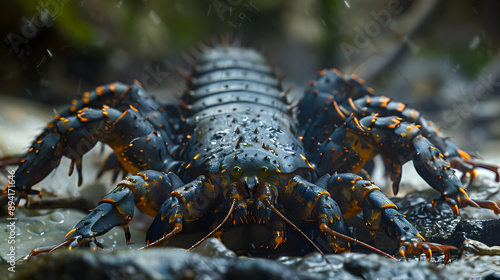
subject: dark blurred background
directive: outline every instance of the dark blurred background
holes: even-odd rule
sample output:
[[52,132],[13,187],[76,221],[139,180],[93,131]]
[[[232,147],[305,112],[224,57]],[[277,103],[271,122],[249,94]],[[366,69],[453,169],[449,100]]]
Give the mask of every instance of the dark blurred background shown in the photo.
[[3,42],[0,46],[0,95],[33,100],[59,107],[85,91],[100,85],[117,81],[131,83],[136,79],[146,85],[147,90],[163,99],[178,96],[182,81],[174,69],[178,65],[188,66],[181,60],[181,51],[187,51],[197,43],[228,32],[243,35],[248,44],[264,51],[272,64],[283,72],[288,72],[288,80],[292,86],[303,87],[324,67],[335,67],[348,74],[354,73],[363,78],[380,94],[411,104],[436,121],[466,149],[475,150],[497,146],[500,135],[500,98],[497,81],[500,77],[500,59],[499,54],[500,36],[499,1],[477,1],[469,0],[443,1],[379,0],[348,1],[256,0],[161,1],[139,0],[134,1],[60,0],[5,0],[1,2],[0,33]]

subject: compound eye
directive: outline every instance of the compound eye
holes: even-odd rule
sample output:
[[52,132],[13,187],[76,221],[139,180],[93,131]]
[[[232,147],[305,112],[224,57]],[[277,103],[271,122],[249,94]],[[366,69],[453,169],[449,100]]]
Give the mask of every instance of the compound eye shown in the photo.
[[232,170],[231,171],[231,176],[236,179],[240,178],[242,174],[242,170],[241,167],[237,166],[234,166]]
[[264,166],[260,168],[259,172],[259,176],[264,179],[268,177],[270,174],[270,169],[266,166]]

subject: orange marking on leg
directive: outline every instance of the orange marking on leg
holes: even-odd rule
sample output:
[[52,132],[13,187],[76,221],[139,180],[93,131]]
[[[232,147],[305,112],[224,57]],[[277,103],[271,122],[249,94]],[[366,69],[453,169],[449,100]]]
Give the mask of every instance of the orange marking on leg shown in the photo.
[[328,68],[327,70],[326,68],[322,70],[318,72],[317,71],[317,76],[320,77],[324,75],[328,72]]
[[309,216],[311,216],[312,212],[316,205],[319,199],[322,195],[326,195],[330,197],[331,196],[329,192],[325,191],[320,192],[318,195],[317,195],[315,200],[313,204],[311,206],[308,202],[308,206],[310,206]]
[[354,110],[359,111],[358,109],[353,102],[352,98],[350,96],[348,99],[349,106],[350,105]]
[[379,207],[382,209],[389,208],[393,208],[397,209],[397,206],[394,204],[386,204]]
[[128,106],[133,110],[137,112],[139,112],[136,108],[131,105]]
[[339,114],[345,121],[346,117],[341,111],[336,101],[334,99],[333,104],[335,109],[338,114]]
[[390,103],[390,98],[383,96],[382,95],[379,99],[380,104],[381,102],[380,107],[381,107],[385,108],[387,105],[389,101]]
[[307,161],[305,162],[308,164],[309,168],[313,169],[314,171],[314,167]]
[[137,80],[134,80],[134,83],[142,88],[143,87],[141,83]]
[[[187,207],[187,204],[182,194],[178,191],[173,191],[172,193],[171,191],[171,196],[175,196],[179,198],[180,198],[180,199],[184,205],[185,204]],[[190,210],[188,209],[187,209],[188,211]]]
[[370,123],[369,128],[370,129],[372,128],[377,119],[379,114],[377,112],[373,117]]
[[426,241],[424,237],[422,235],[418,234],[415,235],[417,236],[423,240],[424,241]]
[[116,201],[110,198],[104,198],[100,200],[99,203],[99,204],[104,203],[116,203]]
[[[114,122],[113,121],[113,125],[114,125],[120,121],[128,112],[129,111],[124,111],[120,117]],[[103,114],[106,113],[105,115],[107,116],[107,112],[103,112]]]
[[470,198],[466,192],[463,188],[459,188],[459,190],[468,198],[466,199],[470,199]]
[[331,71],[338,75],[338,76],[346,82],[347,82],[347,81],[344,76],[339,70],[335,69],[331,69]]
[[66,234],[65,237],[65,238],[71,234],[72,233],[76,231],[75,227],[74,229],[73,229]]
[[418,119],[419,116],[419,112],[417,110],[413,109],[410,112],[410,117],[413,121],[414,120]]
[[143,177],[144,180],[148,180],[149,178],[144,174],[139,172],[139,173],[136,174],[140,176]]
[[466,152],[460,149],[458,149],[457,152],[462,158],[470,160],[471,158],[471,156]]
[[398,105],[398,109],[397,107],[396,111],[403,112],[404,108],[405,110],[406,105],[403,103],[400,102],[396,105]]
[[390,128],[396,128],[396,126],[400,124],[400,121],[397,119],[394,119],[390,120],[394,122],[393,123],[387,126]]
[[353,118],[355,123],[360,130],[363,131],[365,130],[361,127],[361,126],[357,118],[355,117]]
[[103,94],[103,90],[106,88],[104,86],[100,86],[95,89],[97,95],[100,96]]
[[128,86],[126,90],[120,95],[119,99],[123,99],[126,94],[131,90],[131,86]]
[[361,177],[357,177],[349,183],[354,184],[355,184],[355,182],[360,180],[363,178]]

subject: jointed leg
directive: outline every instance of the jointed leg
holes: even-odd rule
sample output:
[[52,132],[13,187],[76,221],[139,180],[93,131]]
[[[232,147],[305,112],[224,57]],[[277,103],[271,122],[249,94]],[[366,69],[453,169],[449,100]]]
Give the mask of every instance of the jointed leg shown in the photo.
[[32,193],[31,187],[44,178],[58,165],[62,156],[68,156],[76,166],[79,174],[79,185],[82,181],[81,170],[82,157],[99,141],[107,144],[113,148],[121,164],[130,172],[134,174],[142,170],[152,169],[157,170],[168,170],[180,164],[172,160],[165,145],[164,141],[149,122],[145,120],[132,108],[122,112],[105,106],[102,110],[88,109],[80,111],[77,115],[66,118],[61,117],[58,121],[49,124],[49,128],[40,136],[30,149],[25,159],[20,165],[16,172],[16,190],[18,194],[18,200]]
[[134,210],[134,204],[142,211],[150,215],[155,216],[159,209],[159,207],[170,195],[173,189],[183,185],[182,181],[173,173],[164,174],[166,173],[150,170],[146,170],[135,176],[128,177],[119,183],[117,187],[107,195],[101,199],[98,206],[91,210],[89,214],[85,217],[66,235],[67,241],[54,247],[33,250],[30,255],[31,256],[46,252],[51,252],[68,245],[70,249],[84,246],[103,247],[96,241],[96,237],[104,234],[115,226],[123,226],[127,243],[127,245],[130,239],[130,233],[128,229],[128,223],[133,218]]
[[496,174],[496,181],[500,181],[499,166],[485,163],[472,159],[471,155],[456,146],[440,129],[434,122],[426,120],[419,111],[411,108],[400,102],[395,101],[383,96],[368,96],[368,95],[351,102],[354,106],[350,108],[346,114],[355,113],[359,119],[372,114],[378,114],[379,117],[394,116],[401,118],[402,121],[415,124],[419,128],[422,135],[441,151],[446,160],[450,161],[453,167],[471,176],[471,183],[475,177],[475,168],[483,168],[489,170]]
[[[318,154],[312,161],[318,166],[317,171],[320,175],[336,171],[359,173],[365,162],[370,159],[378,152],[383,156],[386,164],[386,169],[393,181],[393,190],[397,195],[402,165],[409,160],[413,160],[416,169],[420,176],[432,187],[441,193],[442,197],[452,208],[455,214],[458,215],[458,207],[472,205],[477,207],[479,205],[468,198],[459,179],[454,174],[449,163],[438,149],[430,141],[423,137],[419,128],[396,117],[384,117],[370,116],[359,120],[351,115],[341,127],[337,128],[327,141],[323,142],[319,149]],[[492,209],[496,213],[500,213],[500,209],[493,201],[481,202],[480,206]]]
[[[387,165],[393,168],[393,174],[396,174],[397,182],[399,182],[401,165],[407,161],[412,160],[418,173],[430,186],[439,191],[442,195],[441,199],[448,203],[456,215],[459,215],[458,207],[473,206],[479,207],[479,205],[469,198],[464,190],[460,181],[454,174],[449,163],[439,149],[432,144],[429,140],[422,135],[418,127],[409,123],[403,122],[397,118],[391,117],[379,118],[378,117],[366,117],[359,121],[360,127],[364,133],[368,133],[366,139],[388,160]],[[489,201],[480,206],[492,209],[495,213],[500,214],[500,209],[493,201]]]
[[134,210],[134,205],[143,212],[151,216],[155,216],[163,202],[168,199],[173,189],[183,185],[182,181],[173,173],[166,173],[150,170],[140,172],[135,176],[128,177],[119,183],[117,187],[107,195],[101,199],[98,206],[93,209],[90,213],[77,224],[73,230],[69,232],[66,238],[79,237],[79,239],[88,241],[93,237],[104,234],[114,227],[120,225],[124,226],[126,234],[127,244],[130,238],[130,233],[128,233],[128,223],[133,218]]
[[[132,173],[147,169],[166,170],[159,167],[158,160],[162,161],[166,159],[171,162],[170,156],[165,146],[171,144],[175,144],[176,139],[171,139],[171,127],[168,121],[169,117],[167,112],[153,99],[147,96],[144,90],[137,84],[129,85],[115,83],[109,85],[97,87],[94,91],[85,92],[82,99],[74,99],[71,107],[57,115],[54,119],[35,140],[27,153],[11,163],[19,163],[19,167],[16,173],[17,182],[16,187],[18,194],[17,202],[22,198],[26,198],[28,194],[39,194],[39,192],[30,190],[32,186],[47,176],[53,169],[57,167],[62,156],[66,156],[73,160],[70,175],[73,170],[75,164],[79,175],[79,185],[82,181],[81,172],[81,157],[99,141],[109,144],[116,152],[121,165],[128,171]],[[12,164],[8,161],[1,161],[2,165]],[[147,146],[154,148],[142,148],[138,145]],[[161,154],[159,158],[151,155]],[[134,137],[139,140],[133,142]]]
[[298,119],[301,124],[299,133],[310,158],[316,154],[317,143],[325,143],[332,133],[352,114],[359,119],[377,114],[381,117],[392,116],[399,117],[402,121],[416,125],[422,135],[441,151],[445,158],[451,162],[452,167],[470,175],[470,183],[475,177],[475,168],[483,168],[496,173],[496,181],[500,181],[499,167],[471,159],[471,155],[460,149],[442,133],[436,124],[423,118],[420,112],[407,106],[406,104],[392,100],[384,96],[375,96],[371,88],[364,86],[364,81],[353,75],[344,75],[335,69],[324,69],[318,73],[318,78],[311,82],[299,109]]
[[[298,217],[306,221],[318,221],[320,230],[324,231],[325,226],[344,235],[349,235],[349,231],[345,222],[338,204],[333,200],[328,192],[316,185],[305,180],[299,176],[295,176],[286,187],[285,195],[281,204],[285,205],[285,211],[292,211]],[[351,243],[346,240],[327,233],[327,239],[329,244],[335,252],[350,251]]]
[[399,243],[400,247],[400,251],[403,256],[406,254],[418,254],[425,253],[428,259],[432,255],[431,250],[443,251],[449,257],[449,250],[456,249],[455,247],[447,246],[424,242],[424,239],[412,225],[408,222],[402,214],[397,211],[397,207],[387,198],[373,182],[367,181],[355,174],[344,173],[340,174],[335,173],[333,176],[326,175],[326,181],[327,189],[337,200],[345,218],[353,217],[363,210],[364,219],[373,236],[378,231],[382,231],[389,237]]
[[189,183],[175,189],[171,192],[171,196],[162,204],[154,220],[147,233],[146,238],[147,247],[155,246],[166,243],[170,237],[182,230],[184,223],[194,221],[202,217],[214,205],[216,196],[214,187],[208,179],[203,176],[199,176],[198,178]]

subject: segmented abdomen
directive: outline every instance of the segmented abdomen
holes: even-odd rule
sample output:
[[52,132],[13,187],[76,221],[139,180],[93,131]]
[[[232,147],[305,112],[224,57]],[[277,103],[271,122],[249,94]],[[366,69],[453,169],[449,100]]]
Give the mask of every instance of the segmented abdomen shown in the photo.
[[188,85],[188,92],[183,96],[182,100],[187,123],[194,128],[188,143],[187,156],[190,161],[190,168],[200,168],[211,173],[220,172],[220,160],[225,156],[234,152],[240,145],[262,148],[276,154],[302,152],[301,144],[294,137],[296,128],[280,83],[261,54],[252,49],[232,47],[218,47],[201,53],[197,59],[199,65],[195,67]]
[[203,53],[198,58],[200,65],[195,67],[188,85],[191,94],[186,94],[183,99],[191,108],[188,113],[190,118],[202,118],[216,115],[239,112],[247,105],[252,107],[256,105],[263,109],[260,113],[267,111],[287,113],[286,105],[280,97],[282,90],[278,80],[273,74],[271,69],[266,63],[264,58],[258,53],[252,49],[233,48],[227,47],[223,48],[219,47]]

